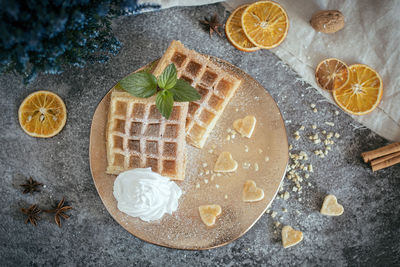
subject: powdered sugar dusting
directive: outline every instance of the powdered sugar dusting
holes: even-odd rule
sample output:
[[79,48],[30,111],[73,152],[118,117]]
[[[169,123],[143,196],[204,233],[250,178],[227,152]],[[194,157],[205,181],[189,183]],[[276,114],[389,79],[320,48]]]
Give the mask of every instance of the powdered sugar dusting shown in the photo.
[[[177,211],[171,215],[167,214],[158,221],[147,223],[119,212],[116,207],[116,202],[112,195],[112,184],[115,177],[104,173],[105,166],[101,164],[96,164],[97,168],[91,163],[94,179],[100,195],[109,212],[123,227],[136,236],[146,241],[163,246],[186,249],[204,249],[223,245],[239,237],[246,232],[265,211],[276,194],[285,172],[288,153],[287,149],[288,145],[285,129],[279,110],[270,95],[266,94],[264,88],[252,78],[226,62],[212,58],[214,62],[222,65],[224,69],[242,78],[243,82],[225,110],[206,142],[203,150],[187,145],[186,176],[184,181],[176,181],[177,185],[182,189],[183,193],[179,201],[179,206]],[[228,133],[227,129],[232,127],[233,120],[253,114],[258,120],[251,138],[244,138],[233,130]],[[265,193],[265,198],[261,201],[249,204],[242,201],[241,197],[244,183],[250,177]],[[222,208],[222,213],[217,219],[214,227],[209,228],[203,224],[199,216],[198,207],[207,204],[219,204]],[[213,168],[218,155],[224,151],[228,151],[239,164],[237,171],[232,173],[214,173]],[[104,125],[99,125],[97,131],[93,130],[92,134],[98,132],[97,139],[92,136],[92,140],[98,140],[104,143]],[[243,162],[250,162],[250,167],[246,169],[241,167]],[[95,145],[100,146],[95,142],[91,142],[91,151]],[[228,134],[233,137],[229,141],[225,138]],[[244,152],[244,146],[248,147],[248,153]],[[264,161],[265,157],[269,157],[269,162]],[[100,149],[99,153],[103,153],[104,149]],[[105,165],[107,160],[102,159]]]

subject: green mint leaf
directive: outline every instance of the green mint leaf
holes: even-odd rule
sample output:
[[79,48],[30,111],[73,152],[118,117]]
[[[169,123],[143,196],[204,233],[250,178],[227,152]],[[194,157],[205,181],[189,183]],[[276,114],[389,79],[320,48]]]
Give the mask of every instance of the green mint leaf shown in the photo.
[[201,96],[196,89],[191,86],[187,81],[179,79],[176,83],[174,87],[169,90],[173,95],[175,101],[180,102],[188,102],[198,100],[202,97]]
[[171,88],[176,84],[177,78],[177,71],[175,65],[172,63],[165,68],[163,72],[158,78],[158,85],[160,88],[167,89],[167,90]]
[[156,105],[161,114],[167,119],[169,119],[171,113],[173,108],[174,99],[173,98],[173,94],[167,90],[164,90],[157,93],[156,101]]
[[155,76],[150,73],[146,72],[138,72],[133,74],[126,77],[120,81],[120,84],[123,89],[128,92],[134,96],[142,98],[147,98],[153,95],[157,92],[157,80]]

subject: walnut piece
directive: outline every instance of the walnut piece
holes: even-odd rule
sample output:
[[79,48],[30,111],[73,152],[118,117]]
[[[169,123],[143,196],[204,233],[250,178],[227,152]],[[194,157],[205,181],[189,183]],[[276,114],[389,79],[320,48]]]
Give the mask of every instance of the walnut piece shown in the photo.
[[312,26],[316,31],[330,34],[336,32],[340,30],[344,27],[345,23],[343,14],[340,11],[336,10],[322,10],[313,14],[313,15],[310,22]]

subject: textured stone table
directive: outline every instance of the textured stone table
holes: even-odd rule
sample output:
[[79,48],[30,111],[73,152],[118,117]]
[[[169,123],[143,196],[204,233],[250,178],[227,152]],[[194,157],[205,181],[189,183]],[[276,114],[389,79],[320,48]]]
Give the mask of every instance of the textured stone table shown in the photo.
[[[57,76],[41,76],[32,85],[24,86],[17,77],[10,75],[0,75],[0,145],[0,170],[2,182],[0,189],[0,265],[8,266],[45,265],[51,266],[124,265],[158,266],[211,265],[335,265],[400,265],[400,165],[374,173],[361,160],[360,153],[387,144],[385,140],[357,124],[347,115],[334,106],[328,103],[312,88],[301,82],[298,76],[269,51],[260,51],[253,53],[243,53],[233,48],[225,38],[214,35],[212,39],[197,21],[216,12],[221,18],[226,15],[221,4],[195,8],[175,8],[159,12],[117,19],[114,26],[115,32],[124,45],[119,55],[113,58],[105,65],[95,64],[82,69],[68,69],[64,74]],[[291,196],[289,200],[276,199],[270,208],[278,213],[274,219],[266,213],[246,235],[226,246],[208,251],[182,251],[164,248],[146,243],[132,236],[114,221],[104,207],[95,189],[89,169],[88,150],[91,119],[97,104],[105,94],[118,80],[139,67],[161,56],[172,39],[179,39],[189,47],[201,52],[223,58],[241,68],[257,79],[276,100],[286,122],[289,141],[293,146],[296,153],[304,149],[309,155],[315,170],[305,184],[302,195],[292,192],[293,183],[285,178],[284,189],[290,192]],[[21,129],[18,123],[17,112],[19,104],[29,93],[40,89],[55,91],[65,100],[68,111],[68,120],[64,130],[54,138],[44,140],[29,137]],[[37,227],[25,224],[20,208],[36,203],[48,208],[64,196],[73,207],[70,220],[62,221],[62,228],[58,228],[49,215],[44,214]],[[320,130],[339,132],[341,136],[332,147],[332,151],[323,159],[312,153],[318,146],[308,141],[307,136],[317,131],[310,127],[315,123]],[[275,227],[275,220],[304,231],[304,240],[297,246],[287,249],[282,248],[280,237],[281,226]],[[319,214],[319,209],[326,193],[335,194],[346,209],[341,217],[326,217]],[[22,194],[19,185],[30,175],[46,185],[41,192],[31,196]],[[292,135],[302,124],[306,128],[300,140],[296,141]],[[318,112],[314,114],[310,107],[311,102],[316,104]],[[326,126],[325,121],[336,123],[334,127]]]

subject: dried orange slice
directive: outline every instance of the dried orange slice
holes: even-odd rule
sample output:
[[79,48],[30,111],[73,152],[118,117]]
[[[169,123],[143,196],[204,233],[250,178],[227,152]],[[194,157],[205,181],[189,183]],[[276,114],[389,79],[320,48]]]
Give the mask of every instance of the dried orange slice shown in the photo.
[[276,47],[286,38],[289,26],[289,22],[287,14],[283,8],[277,3],[270,1],[259,1],[248,6],[244,11],[242,17],[242,24],[243,30],[247,38],[255,45],[260,48],[269,49]]
[[18,112],[20,125],[27,134],[34,137],[39,137],[46,138],[51,137],[59,133],[64,127],[66,122],[67,112],[66,107],[62,99],[57,95],[48,91],[37,91],[26,97],[20,106]]
[[335,58],[329,58],[319,63],[316,69],[315,74],[316,82],[321,88],[331,92],[338,89],[342,88],[349,80],[350,75],[349,74],[349,69],[345,63]]
[[242,5],[233,11],[233,12],[228,19],[225,25],[225,32],[228,39],[234,47],[242,51],[251,52],[259,50],[260,48],[256,46],[251,42],[249,40],[246,36],[243,31],[242,24],[241,20],[243,12],[249,5]]
[[374,110],[379,104],[381,100],[383,92],[383,85],[382,80],[378,73],[367,65],[360,64],[357,64],[349,66],[350,78],[348,83],[340,89],[333,91],[333,96],[337,104],[344,110],[354,115],[364,115]]

